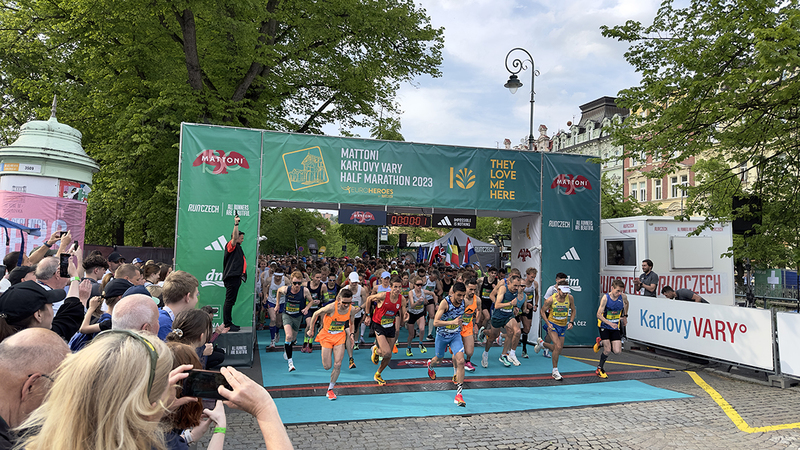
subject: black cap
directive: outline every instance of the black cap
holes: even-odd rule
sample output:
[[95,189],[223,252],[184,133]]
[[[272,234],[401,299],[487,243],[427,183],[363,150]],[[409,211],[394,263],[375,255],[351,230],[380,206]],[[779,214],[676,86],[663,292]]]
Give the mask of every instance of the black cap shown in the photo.
[[30,273],[35,272],[36,268],[35,266],[18,266],[13,269],[8,275],[8,279],[12,286],[21,283],[23,278]]
[[67,293],[62,289],[47,290],[35,281],[25,281],[10,287],[0,298],[0,315],[5,315],[6,321],[10,323],[17,323],[31,316],[37,311],[41,310],[47,303],[51,304],[65,299]]
[[145,286],[133,286],[129,288],[122,294],[122,298],[135,294],[141,294],[152,297],[152,296]]
[[102,297],[107,298],[112,298],[122,296],[127,290],[133,286],[131,282],[125,279],[121,278],[114,278],[106,284]]
[[125,261],[125,258],[121,256],[118,252],[113,252],[108,256],[107,260],[116,263],[120,261],[121,260]]

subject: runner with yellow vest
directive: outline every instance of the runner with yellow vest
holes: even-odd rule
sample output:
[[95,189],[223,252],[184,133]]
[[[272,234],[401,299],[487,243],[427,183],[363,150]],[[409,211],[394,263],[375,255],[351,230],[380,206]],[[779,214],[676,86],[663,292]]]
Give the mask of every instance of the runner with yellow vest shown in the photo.
[[[552,351],[552,376],[557,381],[561,381],[562,377],[558,370],[558,359],[564,345],[565,337],[565,332],[573,327],[576,314],[576,310],[573,297],[570,293],[570,288],[566,280],[562,280],[557,283],[557,291],[550,298],[546,299],[543,306],[540,310],[540,315],[544,321],[543,327],[550,338],[552,343],[546,343],[539,337],[537,343],[534,349],[537,354],[543,347]],[[548,309],[550,311],[549,316],[545,314]]]

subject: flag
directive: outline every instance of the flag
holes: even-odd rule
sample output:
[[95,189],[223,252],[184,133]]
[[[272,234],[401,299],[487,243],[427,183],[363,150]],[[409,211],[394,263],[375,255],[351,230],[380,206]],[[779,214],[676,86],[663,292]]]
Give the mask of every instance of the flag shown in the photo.
[[449,238],[448,239],[446,246],[446,252],[445,265],[449,266],[450,264],[451,266],[451,262],[453,255],[453,247]]
[[435,246],[432,251],[431,250],[430,257],[428,263],[429,266],[433,265],[435,259],[439,252],[439,247],[440,246],[436,245]]
[[467,239],[466,250],[464,256],[463,264],[468,266],[470,258],[474,256],[475,254],[475,250],[473,245],[472,244],[470,239],[469,238]]
[[451,254],[449,260],[453,266],[459,266],[460,264],[459,251],[459,246],[456,238],[454,236],[454,243],[451,247]]

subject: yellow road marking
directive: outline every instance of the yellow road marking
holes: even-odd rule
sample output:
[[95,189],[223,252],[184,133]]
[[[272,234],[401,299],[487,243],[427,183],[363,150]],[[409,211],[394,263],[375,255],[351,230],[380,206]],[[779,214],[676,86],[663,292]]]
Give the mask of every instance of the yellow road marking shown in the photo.
[[796,428],[800,428],[800,422],[787,424],[759,427],[750,427],[744,420],[726,400],[714,389],[709,385],[698,375],[692,371],[685,371],[690,375],[697,385],[707,392],[710,396],[722,409],[725,413],[740,430],[749,433],[773,431]]
[[[632,366],[650,368],[662,370],[666,370],[673,371],[678,369],[676,369],[656,366],[628,363],[611,361],[607,360],[605,364],[612,364]],[[570,356],[562,355],[563,356],[570,359],[586,361],[597,363],[599,363],[599,359],[595,359],[575,357]]]

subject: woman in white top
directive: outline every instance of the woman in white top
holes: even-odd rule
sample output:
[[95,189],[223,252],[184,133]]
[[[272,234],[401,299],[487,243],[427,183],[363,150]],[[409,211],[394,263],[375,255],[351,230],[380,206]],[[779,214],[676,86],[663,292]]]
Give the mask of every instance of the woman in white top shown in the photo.
[[423,339],[425,327],[425,312],[427,300],[425,293],[422,288],[425,284],[425,278],[415,277],[412,283],[414,288],[408,292],[406,309],[408,317],[404,318],[408,332],[406,356],[414,356],[411,350],[411,346],[415,333],[415,324],[419,329],[418,335],[419,337],[419,347],[422,354],[428,352],[423,344]]

